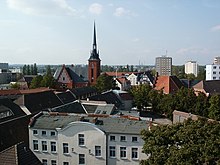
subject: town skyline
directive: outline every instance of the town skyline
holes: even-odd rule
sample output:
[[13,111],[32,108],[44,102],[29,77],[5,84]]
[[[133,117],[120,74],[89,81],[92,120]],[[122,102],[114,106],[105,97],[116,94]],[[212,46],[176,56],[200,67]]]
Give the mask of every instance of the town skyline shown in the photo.
[[161,1],[143,1],[141,0],[136,3],[129,0],[125,2],[119,1],[81,1],[49,0],[46,2],[42,0],[37,1],[31,0],[8,0],[0,2],[0,9],[3,13],[0,17],[0,27],[2,34],[0,41],[0,51],[2,62],[13,64],[28,64],[32,63],[43,64],[53,64],[57,65],[66,64],[87,64],[92,49],[93,33],[93,23],[96,22],[97,36],[97,43],[102,65],[136,65],[140,64],[147,65],[155,65],[155,58],[164,55],[172,57],[174,65],[181,65],[190,60],[197,61],[199,65],[211,64],[215,56],[220,56],[220,50],[219,46],[220,40],[220,22],[218,21],[220,17],[220,2],[216,0],[186,1],[177,1],[173,0]]

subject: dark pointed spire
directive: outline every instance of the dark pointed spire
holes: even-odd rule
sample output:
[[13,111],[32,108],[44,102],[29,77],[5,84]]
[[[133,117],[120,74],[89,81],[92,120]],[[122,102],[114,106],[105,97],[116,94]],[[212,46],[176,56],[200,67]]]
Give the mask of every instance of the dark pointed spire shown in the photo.
[[95,22],[94,20],[94,30],[93,43],[93,48],[91,52],[90,59],[92,59],[95,60],[93,59],[100,60],[99,57],[99,53],[97,51],[96,35],[96,31]]
[[95,21],[94,22],[94,32],[93,45],[93,49],[96,49],[96,34]]

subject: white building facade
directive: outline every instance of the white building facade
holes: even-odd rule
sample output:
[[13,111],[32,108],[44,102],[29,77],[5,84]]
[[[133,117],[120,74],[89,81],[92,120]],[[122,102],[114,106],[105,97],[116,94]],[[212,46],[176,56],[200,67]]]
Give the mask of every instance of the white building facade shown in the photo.
[[218,56],[219,57],[215,57],[214,60],[214,65],[220,65],[220,57]]
[[[141,152],[144,142],[140,136],[140,129],[148,128],[146,122],[147,121],[132,121],[127,119],[115,118],[104,118],[100,119],[96,118],[82,117],[71,115],[51,115],[47,113],[33,119],[31,124],[29,126],[29,140],[30,148],[38,158],[45,165],[106,165],[125,165],[130,164],[132,165],[139,164],[141,159],[147,159],[147,155]],[[126,126],[129,124],[130,128]]]
[[220,65],[210,64],[211,65],[206,65],[206,80],[220,80]]
[[198,75],[198,65],[196,61],[187,61],[189,62],[185,63],[185,73],[188,74],[194,74],[196,78]]

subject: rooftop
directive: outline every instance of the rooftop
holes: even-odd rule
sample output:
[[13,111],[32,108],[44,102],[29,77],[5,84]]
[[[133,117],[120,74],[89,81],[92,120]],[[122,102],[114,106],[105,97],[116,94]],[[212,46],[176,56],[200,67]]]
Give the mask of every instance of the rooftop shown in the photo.
[[88,122],[94,124],[94,126],[107,133],[114,133],[135,134],[140,134],[141,129],[147,129],[149,124],[149,122],[145,121],[140,121],[136,119],[135,120],[131,120],[127,118],[125,118],[125,116],[121,117],[117,116],[110,116],[109,118],[107,114],[106,117],[96,117],[98,122],[93,123],[94,119],[94,116],[90,117],[85,115],[83,116],[63,114],[60,115],[59,113],[53,114],[42,112],[42,114],[35,118],[30,126],[36,129],[53,129],[60,128],[62,129],[66,127],[69,123],[74,122]]

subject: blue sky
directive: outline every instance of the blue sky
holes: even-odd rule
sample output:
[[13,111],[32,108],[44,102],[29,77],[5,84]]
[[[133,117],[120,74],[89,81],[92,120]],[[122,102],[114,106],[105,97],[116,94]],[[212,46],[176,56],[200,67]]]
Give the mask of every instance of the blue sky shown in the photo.
[[220,0],[110,0],[95,0],[97,1],[89,0],[0,0],[0,54],[1,62],[7,62],[10,64],[30,64],[34,63],[41,64],[86,64],[89,57],[93,39],[93,22],[96,21],[98,47],[103,65],[132,64],[139,64],[154,65],[156,57],[166,54],[173,58],[173,65],[182,65],[189,60],[195,60],[201,65],[212,63],[215,56],[220,56]]

